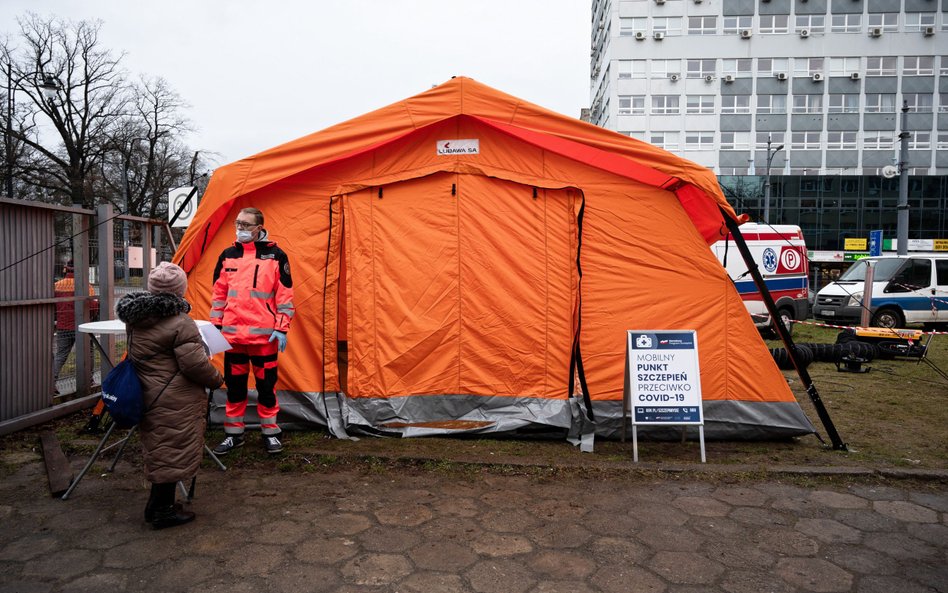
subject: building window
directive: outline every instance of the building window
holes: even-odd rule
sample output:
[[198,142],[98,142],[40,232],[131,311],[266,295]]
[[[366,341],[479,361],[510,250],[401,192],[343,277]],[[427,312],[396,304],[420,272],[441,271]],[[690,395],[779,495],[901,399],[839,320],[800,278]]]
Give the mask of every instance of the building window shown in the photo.
[[650,143],[670,151],[677,151],[679,148],[679,132],[673,131],[667,131],[665,132],[652,132],[649,139]]
[[785,114],[787,111],[787,97],[784,95],[757,95],[757,112],[765,114]]
[[787,73],[789,69],[789,58],[759,58],[757,71],[759,76],[773,76],[782,73]]
[[618,60],[618,79],[640,79],[645,78],[645,74],[647,70],[646,64],[646,60]]
[[632,36],[637,32],[645,33],[647,30],[647,17],[622,17],[619,19],[620,23],[620,36]]
[[619,115],[645,115],[645,95],[618,95],[618,102],[619,106],[618,111]]
[[726,59],[722,60],[722,76],[731,75],[737,78],[747,78],[752,77],[753,71],[753,64],[751,58],[742,58],[740,59]]
[[663,60],[653,59],[651,62],[651,67],[650,74],[651,78],[666,78],[672,74],[681,74],[681,61],[677,59],[671,60]]
[[853,73],[860,73],[861,59],[857,57],[834,57],[830,59],[830,76],[844,76],[848,77]]
[[714,143],[714,132],[710,131],[702,131],[700,132],[686,132],[685,147],[685,151],[706,150],[712,150]]
[[794,58],[794,77],[810,77],[817,73],[822,74],[824,70],[824,58],[820,57],[813,57],[809,58]]
[[765,34],[770,34],[785,33],[789,32],[789,15],[760,15],[760,33]]
[[893,148],[893,132],[889,131],[866,131],[863,145],[864,149],[877,150],[889,150]]
[[731,114],[750,113],[750,95],[722,95],[721,100],[722,105],[721,110],[721,114]]
[[681,17],[660,17],[652,19],[652,28],[653,32],[662,32],[669,36],[674,36],[681,35],[682,31],[682,21]]
[[834,150],[853,150],[857,149],[857,132],[853,131],[842,132],[836,131],[834,132],[827,132],[827,149]]
[[687,62],[687,78],[703,78],[709,75],[713,76],[716,72],[716,59],[689,59]]
[[921,75],[930,76],[934,74],[934,56],[905,56],[904,59],[903,75]]
[[938,132],[937,139],[936,150],[948,150],[948,132]]
[[717,33],[716,16],[693,16],[688,18],[688,35],[713,35]]
[[651,114],[659,115],[680,114],[680,99],[679,95],[652,95],[652,101]]
[[[941,63],[939,73],[942,75],[948,75],[948,56],[941,56]],[[948,23],[948,14],[946,14],[945,18]]]
[[864,110],[867,113],[895,113],[896,94],[880,94],[866,93],[866,104]]
[[866,76],[895,76],[897,72],[897,58],[893,56],[884,57],[871,56],[867,58]]
[[889,32],[898,32],[898,13],[875,13],[868,15],[868,25],[869,29],[880,28],[884,31]]
[[721,132],[721,139],[720,148],[723,150],[746,150],[750,148],[750,132]]
[[758,150],[767,150],[768,146],[768,139],[770,139],[772,148],[784,144],[785,132],[758,132],[756,135],[756,141],[755,148]]
[[853,94],[829,94],[828,113],[859,113],[859,95]]
[[805,132],[792,132],[791,137],[790,148],[796,150],[800,150],[821,149],[821,142],[820,140],[821,132],[817,131],[809,131]]
[[686,114],[714,114],[715,95],[688,95],[686,98]]
[[752,30],[753,26],[753,16],[723,16],[722,31],[725,34],[740,34],[741,31],[746,30]]
[[858,33],[862,32],[862,14],[833,14],[831,18],[831,31],[839,33]]
[[939,96],[939,109],[938,107],[940,113],[948,113],[948,93],[940,93]]
[[903,93],[903,99],[907,104],[910,112],[925,113],[931,113],[933,109],[933,95],[930,93]]
[[822,95],[794,95],[792,113],[822,113],[823,101]]
[[927,131],[915,131],[910,134],[908,141],[908,148],[911,150],[931,150],[931,132]]
[[906,13],[904,29],[907,32],[921,32],[927,27],[935,27],[935,13]]
[[823,33],[825,30],[825,15],[797,15],[795,18],[795,31],[799,33],[805,29],[811,33]]

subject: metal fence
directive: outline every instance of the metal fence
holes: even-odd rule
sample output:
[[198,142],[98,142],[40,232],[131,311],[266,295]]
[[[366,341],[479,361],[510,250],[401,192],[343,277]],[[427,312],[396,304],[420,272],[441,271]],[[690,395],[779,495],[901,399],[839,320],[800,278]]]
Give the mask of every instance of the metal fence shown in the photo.
[[107,356],[103,357],[88,334],[76,329],[85,322],[114,318],[114,302],[124,294],[144,289],[144,280],[154,263],[170,260],[175,246],[166,222],[115,214],[111,205],[99,206],[95,211],[20,200],[0,199],[0,435],[5,434],[92,406],[99,397],[99,384],[113,362],[124,353],[124,342],[105,335],[97,338]]

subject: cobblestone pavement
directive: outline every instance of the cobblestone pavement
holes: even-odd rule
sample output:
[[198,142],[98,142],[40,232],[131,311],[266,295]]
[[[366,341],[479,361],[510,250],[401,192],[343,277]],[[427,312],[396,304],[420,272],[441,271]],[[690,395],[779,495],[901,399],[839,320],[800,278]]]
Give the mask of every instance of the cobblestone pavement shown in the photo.
[[88,475],[67,502],[49,496],[43,462],[30,460],[0,482],[0,592],[175,591],[244,593],[286,592],[470,592],[489,593],[678,592],[780,593],[797,591],[881,593],[948,591],[948,486],[863,480],[847,487],[819,479],[811,486],[792,485],[776,479],[730,481],[678,476],[544,476],[541,469],[514,475],[472,472],[460,475],[438,469],[357,467],[281,474],[275,465],[252,469],[202,470],[192,507],[199,516],[193,524],[154,532],[141,517],[148,490],[138,470],[120,465],[115,475]]

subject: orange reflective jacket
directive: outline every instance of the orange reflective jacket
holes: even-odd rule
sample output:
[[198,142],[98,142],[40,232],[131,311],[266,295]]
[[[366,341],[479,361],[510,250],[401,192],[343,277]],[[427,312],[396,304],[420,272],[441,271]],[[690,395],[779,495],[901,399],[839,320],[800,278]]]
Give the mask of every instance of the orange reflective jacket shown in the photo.
[[210,321],[219,327],[229,342],[236,344],[267,344],[273,331],[287,332],[294,313],[292,282],[288,257],[274,242],[265,240],[251,243],[236,243],[222,252],[215,268]]

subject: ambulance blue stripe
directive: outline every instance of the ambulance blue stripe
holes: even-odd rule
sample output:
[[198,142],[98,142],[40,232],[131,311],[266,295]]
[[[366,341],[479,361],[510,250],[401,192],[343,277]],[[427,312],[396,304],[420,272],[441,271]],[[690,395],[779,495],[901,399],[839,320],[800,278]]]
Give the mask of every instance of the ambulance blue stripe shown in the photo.
[[[873,298],[872,303],[873,308],[880,308],[888,306],[896,306],[909,311],[931,311],[932,307],[932,300],[927,297],[907,297],[887,297],[879,299]],[[941,310],[948,309],[948,305],[943,302],[935,301],[936,307]]]
[[[779,278],[765,279],[765,283],[770,291],[797,290],[801,290],[807,286],[807,279],[803,277],[796,277],[792,278]],[[756,284],[752,281],[742,281],[734,282],[739,294],[757,293],[757,289]]]

